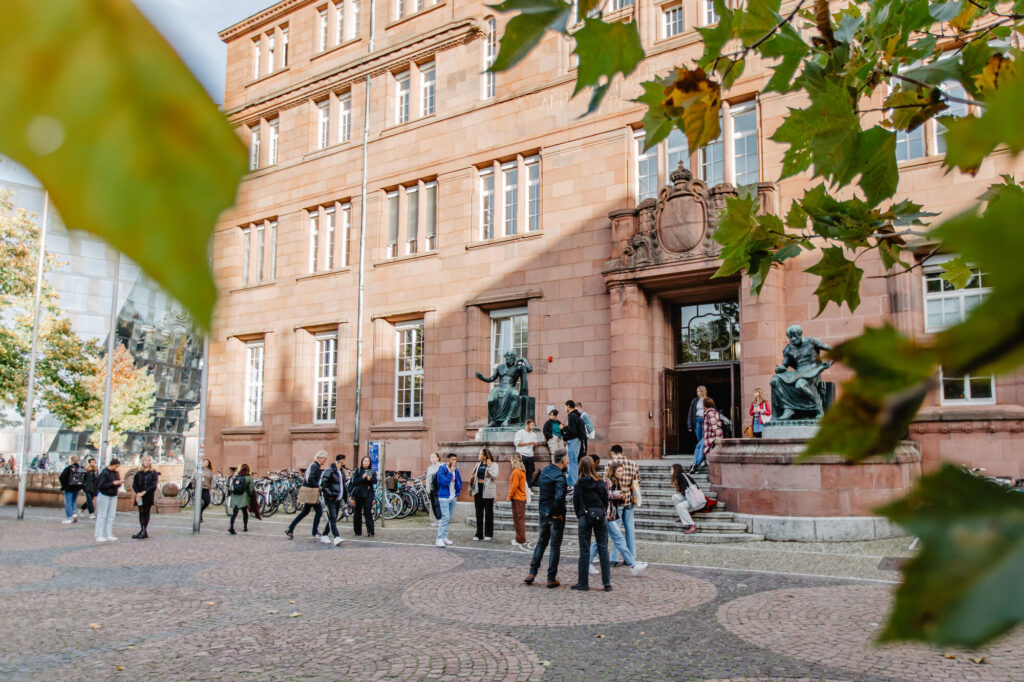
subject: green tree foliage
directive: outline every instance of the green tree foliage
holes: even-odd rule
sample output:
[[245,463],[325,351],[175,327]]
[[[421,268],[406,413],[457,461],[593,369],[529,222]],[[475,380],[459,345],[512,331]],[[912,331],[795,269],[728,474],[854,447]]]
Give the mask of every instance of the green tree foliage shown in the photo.
[[[4,413],[9,408],[24,416],[30,354],[35,284],[38,265],[39,230],[35,216],[21,209],[15,210],[6,193],[0,193],[0,317],[3,323],[0,327],[0,411],[0,425],[5,424]],[[47,410],[65,423],[76,423],[83,414],[94,407],[95,399],[85,388],[85,380],[95,372],[94,362],[99,353],[99,346],[94,342],[84,342],[71,328],[70,324],[58,307],[57,294],[44,279],[41,295],[40,318],[36,372],[36,397]],[[44,269],[49,270],[59,263],[48,253],[44,259]]]
[[[128,433],[146,430],[153,421],[153,408],[156,398],[156,380],[145,368],[137,366],[129,351],[119,343],[115,349],[112,364],[108,438],[112,446],[119,447],[124,445]],[[94,409],[90,410],[74,427],[78,430],[92,430],[89,441],[98,448],[101,436],[102,418],[102,400],[105,388],[106,372],[106,360],[100,360],[97,371],[85,383],[85,388],[93,398]]]
[[[1024,53],[1006,46],[1007,37],[1024,29],[1024,0],[875,0],[831,6],[828,0],[796,0],[783,9],[780,0],[747,0],[739,10],[715,0],[719,24],[699,29],[705,49],[697,61],[641,85],[636,101],[644,106],[645,145],[652,147],[678,128],[686,133],[692,150],[717,138],[722,94],[742,72],[748,58],[758,55],[772,73],[765,90],[801,95],[771,139],[785,147],[780,179],[808,172],[812,180],[782,219],[758,213],[758,203],[747,193],[728,201],[714,238],[722,244],[720,275],[748,272],[755,295],[775,267],[808,250],[821,252],[816,263],[805,270],[820,279],[815,293],[822,311],[829,303],[855,310],[860,302],[861,256],[873,250],[892,274],[914,267],[914,246],[959,255],[945,267],[944,278],[956,286],[965,286],[972,266],[982,268],[993,291],[964,321],[924,342],[909,340],[889,325],[837,346],[832,356],[856,371],[808,447],[808,454],[832,452],[856,462],[873,455],[890,455],[936,380],[939,364],[951,375],[1009,371],[1024,362],[1024,270],[1018,265],[1024,237],[1018,223],[1024,212],[1024,188],[1012,177],[990,188],[975,207],[934,227],[922,207],[900,198],[895,136],[935,118],[946,128],[946,167],[974,174],[987,154],[1002,146],[1014,155],[1024,150]],[[884,637],[976,645],[1024,621],[1020,546],[1024,525],[1019,502],[954,472],[923,479],[917,492],[884,512],[925,540],[925,550],[908,573]],[[589,2],[580,11],[596,10],[581,26],[569,27],[569,4],[560,0],[509,0],[495,9],[520,12],[507,26],[496,71],[520,61],[551,29],[573,37],[580,57],[576,91],[604,83],[635,68],[635,40],[601,27],[600,4]],[[951,103],[972,105],[972,113],[958,118],[943,115]],[[962,502],[974,508],[954,525]],[[585,46],[603,40],[600,58]],[[950,83],[960,84],[967,96],[952,94]],[[971,533],[984,535],[973,552]]]

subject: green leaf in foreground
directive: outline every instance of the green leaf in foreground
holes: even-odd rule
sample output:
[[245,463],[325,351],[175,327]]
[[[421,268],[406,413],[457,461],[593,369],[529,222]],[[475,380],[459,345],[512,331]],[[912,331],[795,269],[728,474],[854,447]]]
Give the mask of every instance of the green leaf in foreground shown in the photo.
[[232,203],[247,160],[244,147],[208,96],[166,42],[130,3],[95,0],[52,0],[43,6],[33,0],[6,0],[0,25],[0,62],[6,66],[0,97],[0,151],[26,166],[46,186],[66,225],[100,236],[129,257],[168,292],[183,303],[201,326],[208,329],[217,292],[207,262],[209,240],[218,215]]
[[856,264],[846,258],[843,247],[830,247],[822,250],[822,258],[817,264],[806,269],[807,273],[818,275],[820,279],[819,285],[814,293],[819,298],[819,313],[823,312],[828,303],[832,301],[839,305],[845,301],[851,311],[856,310],[860,302],[859,286],[863,272]]
[[576,45],[574,52],[580,57],[574,95],[584,88],[590,86],[595,88],[588,107],[588,114],[597,110],[615,75],[621,72],[625,77],[632,73],[645,55],[642,47],[636,22],[625,23],[621,22],[606,23],[598,19],[586,18],[582,28],[574,34]]
[[972,174],[976,172],[983,159],[998,146],[1004,144],[1015,154],[1024,151],[1024,126],[1020,125],[1020,115],[1024,107],[1024,67],[1016,70],[1011,77],[1001,78],[998,89],[986,95],[986,106],[981,116],[968,116],[944,122],[947,128],[947,152],[944,164],[951,168],[958,168]]
[[646,81],[640,84],[644,91],[634,102],[647,105],[647,109],[642,120],[642,126],[645,132],[644,145],[644,151],[654,146],[667,137],[676,124],[675,120],[668,116],[663,103],[665,96],[665,85],[659,81]]
[[500,49],[490,70],[496,72],[503,71],[512,67],[524,58],[540,41],[549,29],[560,31],[564,30],[569,17],[570,5],[562,0],[507,0],[497,5],[488,6],[497,11],[504,12],[521,12],[508,22],[500,41]]
[[948,465],[939,471],[922,478],[908,496],[878,511],[921,539],[923,548],[905,567],[903,582],[897,590],[894,609],[881,636],[882,641],[914,639],[941,645],[977,646],[1024,621],[1024,590],[1020,584],[1024,572],[1024,495],[973,476]]

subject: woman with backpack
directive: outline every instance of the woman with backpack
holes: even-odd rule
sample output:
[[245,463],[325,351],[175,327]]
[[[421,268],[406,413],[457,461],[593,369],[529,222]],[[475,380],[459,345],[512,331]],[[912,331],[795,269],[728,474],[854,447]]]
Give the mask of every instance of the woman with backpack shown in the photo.
[[722,415],[717,411],[715,401],[709,397],[704,397],[703,406],[702,442],[698,447],[695,454],[693,464],[690,469],[689,474],[695,474],[707,460],[708,456],[724,436],[723,421]]
[[77,497],[84,484],[85,470],[78,463],[79,459],[77,455],[71,455],[69,465],[63,469],[59,476],[59,483],[64,496],[66,518],[62,523],[69,524],[76,523],[78,518],[77,507]]
[[705,496],[691,476],[685,472],[681,464],[673,464],[671,468],[670,479],[676,492],[672,496],[672,500],[675,505],[680,520],[686,527],[683,533],[690,534],[697,532],[697,527],[689,513],[699,511],[705,507],[707,503]]
[[440,464],[440,455],[435,451],[430,454],[430,463],[426,473],[426,477],[430,503],[428,510],[432,518],[431,525],[437,527],[441,517],[437,494],[436,474]]
[[85,501],[81,508],[84,511],[88,510],[90,519],[96,519],[94,499],[97,494],[98,473],[97,464],[95,458],[90,457],[87,462],[82,490],[85,496]]
[[571,586],[573,590],[589,590],[589,576],[590,552],[592,536],[597,545],[602,581],[605,591],[611,591],[608,545],[607,515],[609,497],[605,483],[598,473],[593,458],[586,456],[580,460],[578,467],[578,479],[574,490],[573,501],[574,510],[578,519],[579,554],[577,583]]
[[232,510],[229,528],[229,533],[235,536],[236,532],[234,526],[239,510],[243,512],[243,532],[247,532],[249,516],[249,506],[254,494],[254,483],[248,463],[242,463],[231,480],[229,504]]
[[155,501],[155,494],[160,473],[153,468],[152,457],[147,455],[141,459],[140,469],[133,477],[132,487],[135,494],[135,503],[138,508],[140,531],[132,536],[133,539],[148,539],[147,527],[150,520],[151,509]]

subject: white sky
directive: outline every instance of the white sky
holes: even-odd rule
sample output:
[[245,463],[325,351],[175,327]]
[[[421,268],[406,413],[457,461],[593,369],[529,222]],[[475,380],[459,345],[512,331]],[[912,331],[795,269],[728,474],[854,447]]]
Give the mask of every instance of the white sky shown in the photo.
[[175,49],[217,104],[223,103],[226,60],[226,46],[218,37],[218,32],[274,4],[278,0],[133,0],[134,4],[140,9]]

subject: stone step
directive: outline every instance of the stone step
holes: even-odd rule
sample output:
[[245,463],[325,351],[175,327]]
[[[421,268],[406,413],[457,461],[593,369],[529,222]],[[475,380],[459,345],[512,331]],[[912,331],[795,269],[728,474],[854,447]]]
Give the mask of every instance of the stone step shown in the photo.
[[[663,506],[650,506],[646,504],[635,511],[634,519],[674,519],[677,515],[674,505],[670,503]],[[735,513],[724,510],[721,505],[717,505],[714,512],[698,512],[691,515],[696,519],[702,519],[730,522],[734,521]],[[511,516],[511,504],[507,502],[496,502],[495,507],[496,516],[500,514]],[[526,508],[526,518],[535,518],[538,512],[536,500]]]
[[[746,534],[748,530],[746,524],[723,520],[703,518],[695,516],[694,520],[700,532],[712,532],[734,534]],[[671,532],[681,528],[679,521],[674,517],[654,518],[656,519],[636,517],[634,521],[636,530],[667,531]],[[511,512],[501,512],[495,510],[495,523],[500,521],[508,524],[511,529],[512,517]],[[527,522],[536,524],[537,518],[533,517],[527,517]],[[574,516],[570,514],[570,520],[574,520]]]
[[[747,533],[724,532],[704,532],[698,522],[698,533],[684,534],[681,527],[678,523],[675,530],[651,530],[638,527],[636,531],[636,538],[643,541],[676,542],[703,544],[738,543],[764,541],[764,536]],[[506,531],[514,531],[511,521],[500,520],[495,518],[495,530]],[[534,538],[538,530],[537,523],[528,519],[525,525],[528,534]],[[567,528],[565,536],[568,539],[574,537],[573,529]],[[475,525],[475,519],[469,518],[470,525]]]

